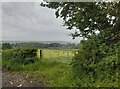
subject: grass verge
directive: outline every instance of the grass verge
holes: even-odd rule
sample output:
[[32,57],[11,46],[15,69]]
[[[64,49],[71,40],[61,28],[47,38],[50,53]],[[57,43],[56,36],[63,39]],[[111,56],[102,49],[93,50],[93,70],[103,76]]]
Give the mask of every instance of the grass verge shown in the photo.
[[23,65],[15,63],[8,61],[10,62],[6,61],[3,61],[3,66],[10,70],[11,71],[27,72],[29,72],[29,76],[35,80],[41,79],[42,81],[43,79],[44,84],[49,87],[76,87],[76,81],[72,75],[71,65],[66,64],[58,62],[47,60],[42,59],[35,63],[27,65]]

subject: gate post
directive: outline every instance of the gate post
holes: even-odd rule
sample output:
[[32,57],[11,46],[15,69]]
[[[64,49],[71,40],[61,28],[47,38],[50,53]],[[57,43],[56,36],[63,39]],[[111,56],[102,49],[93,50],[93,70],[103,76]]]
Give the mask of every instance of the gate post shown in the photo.
[[40,58],[42,58],[42,54],[43,54],[41,49],[40,52]]

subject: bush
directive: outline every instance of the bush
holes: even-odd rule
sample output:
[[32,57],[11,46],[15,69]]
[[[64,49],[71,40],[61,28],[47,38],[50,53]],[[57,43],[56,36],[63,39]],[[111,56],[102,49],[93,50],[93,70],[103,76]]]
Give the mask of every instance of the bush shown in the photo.
[[26,60],[24,62],[25,66],[27,64],[34,63],[39,60],[37,57],[32,57],[34,58],[26,58]]
[[[11,49],[7,50],[3,50],[2,55],[2,59],[5,60],[10,61],[21,64],[25,64],[34,63],[35,62],[34,57],[37,57],[36,56],[36,49]],[[37,58],[35,58],[35,59],[36,59]],[[34,61],[33,62],[33,60],[34,60]]]
[[12,49],[12,45],[9,43],[3,43],[2,46],[3,51],[4,50],[8,49]]
[[77,53],[73,59],[73,72],[75,77],[79,78],[81,86],[93,87],[98,86],[104,87],[109,86],[107,87],[114,86],[119,86],[117,85],[118,83],[118,67],[120,67],[120,62],[118,60],[120,53],[120,42],[117,43],[112,45],[106,45],[105,43],[101,43],[98,39],[98,42],[95,38],[93,39],[91,38],[86,41],[82,41],[81,44],[80,51],[79,49],[78,55]]

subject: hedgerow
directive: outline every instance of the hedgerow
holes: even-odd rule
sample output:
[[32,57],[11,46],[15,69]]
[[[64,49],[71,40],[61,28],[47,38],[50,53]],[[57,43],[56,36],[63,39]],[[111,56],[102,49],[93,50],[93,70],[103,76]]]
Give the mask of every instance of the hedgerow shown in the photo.
[[82,86],[84,86],[97,87],[95,86],[102,87],[110,87],[112,86],[117,87],[118,85],[118,81],[119,77],[118,75],[120,64],[119,60],[120,56],[120,41],[116,43],[111,45],[106,45],[108,44],[103,43],[99,40],[95,39],[95,36],[93,39],[91,38],[86,41],[82,41],[81,44],[81,46],[79,50],[78,55],[77,53],[73,59],[73,72],[75,77],[79,78],[81,87]]
[[10,61],[14,63],[25,64],[33,63],[38,60],[37,59],[36,57],[35,59],[36,55],[36,51],[38,50],[34,49],[30,49],[18,48],[20,49],[15,49],[3,50],[2,53],[2,57],[3,61],[6,60],[6,61]]

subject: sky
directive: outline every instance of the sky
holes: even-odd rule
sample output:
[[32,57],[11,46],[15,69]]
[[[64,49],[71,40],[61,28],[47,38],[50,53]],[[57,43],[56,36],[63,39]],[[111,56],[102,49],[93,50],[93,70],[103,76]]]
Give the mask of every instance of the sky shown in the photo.
[[63,25],[63,22],[61,18],[56,18],[55,15],[55,10],[44,7],[40,7],[40,2],[2,2],[2,40],[22,41],[66,41],[75,42],[79,43],[80,39],[80,38],[73,40],[71,36],[69,36],[70,32],[70,31],[66,29]]

